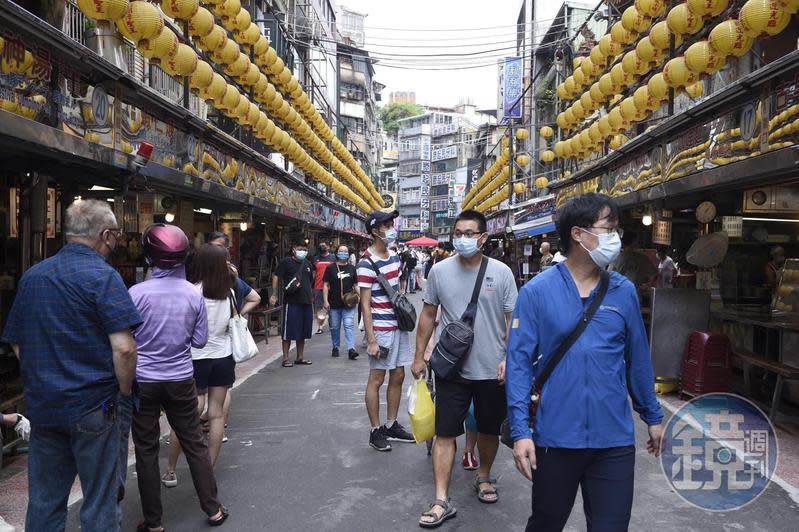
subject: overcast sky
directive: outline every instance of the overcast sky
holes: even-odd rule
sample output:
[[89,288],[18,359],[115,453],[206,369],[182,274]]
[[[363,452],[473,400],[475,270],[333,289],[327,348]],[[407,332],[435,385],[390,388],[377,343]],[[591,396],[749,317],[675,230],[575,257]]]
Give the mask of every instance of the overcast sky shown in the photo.
[[[521,0],[495,0],[488,2],[481,0],[338,0],[338,4],[366,14],[366,49],[381,60],[375,65],[376,80],[386,85],[383,95],[383,104],[387,103],[392,91],[416,91],[417,103],[431,105],[452,106],[469,97],[479,108],[496,108],[497,94],[497,59],[506,55],[514,55],[515,41],[515,26]],[[423,55],[428,54],[460,54],[486,51],[471,57],[463,56],[415,58],[402,57],[403,54]],[[420,65],[446,69],[437,71],[419,70]],[[456,70],[455,67],[486,65],[475,68]],[[388,66],[408,66],[411,70],[392,68]],[[460,31],[418,31],[447,29]]]

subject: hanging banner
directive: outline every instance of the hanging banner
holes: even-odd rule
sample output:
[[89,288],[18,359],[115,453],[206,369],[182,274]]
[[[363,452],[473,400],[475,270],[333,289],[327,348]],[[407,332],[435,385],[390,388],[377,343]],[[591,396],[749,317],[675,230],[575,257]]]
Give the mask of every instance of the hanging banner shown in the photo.
[[502,123],[506,123],[508,119],[516,119],[521,118],[522,105],[521,100],[521,96],[523,92],[523,61],[521,57],[517,56],[505,57],[502,66],[501,84],[502,104]]

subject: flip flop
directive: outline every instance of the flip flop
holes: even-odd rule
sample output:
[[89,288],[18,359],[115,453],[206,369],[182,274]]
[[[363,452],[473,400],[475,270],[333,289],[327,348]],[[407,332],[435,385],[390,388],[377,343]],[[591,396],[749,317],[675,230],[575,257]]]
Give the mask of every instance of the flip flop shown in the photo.
[[222,514],[220,518],[213,520],[209,517],[207,520],[208,525],[214,527],[220,526],[226,521],[229,516],[229,513],[225,507],[221,505],[220,510]]
[[299,365],[311,365],[313,362],[309,360],[301,359],[296,359],[294,363],[294,364]]
[[284,360],[282,363],[282,367],[287,368],[293,367],[295,365],[289,360]]

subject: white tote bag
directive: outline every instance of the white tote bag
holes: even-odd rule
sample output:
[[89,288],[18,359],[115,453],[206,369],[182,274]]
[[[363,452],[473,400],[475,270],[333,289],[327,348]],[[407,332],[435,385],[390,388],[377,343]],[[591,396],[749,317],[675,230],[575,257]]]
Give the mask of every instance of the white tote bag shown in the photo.
[[249,331],[247,325],[247,319],[238,313],[236,303],[235,294],[231,290],[232,295],[229,299],[231,304],[231,317],[229,321],[229,332],[231,339],[232,354],[236,363],[240,363],[248,360],[254,357],[258,354],[258,348],[252,335]]

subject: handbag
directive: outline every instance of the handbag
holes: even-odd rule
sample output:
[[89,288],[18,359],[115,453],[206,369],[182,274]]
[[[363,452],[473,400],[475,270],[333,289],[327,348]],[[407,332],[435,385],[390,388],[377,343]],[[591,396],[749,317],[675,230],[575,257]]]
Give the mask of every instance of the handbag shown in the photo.
[[438,341],[433,351],[430,361],[430,367],[437,376],[445,380],[451,380],[456,377],[471,349],[474,339],[474,320],[476,315],[479,296],[489,259],[483,256],[470,301],[460,319],[447,324],[441,331]]
[[[608,290],[610,275],[606,270],[600,270],[600,278],[598,292],[571,333],[563,340],[547,363],[540,375],[533,383],[530,394],[529,415],[529,427],[534,430],[537,408],[543,386],[559,362],[582,334],[600,306]],[[506,417],[501,426],[501,442],[512,449],[514,443],[511,437],[509,421]]]
[[343,290],[343,281],[340,276],[340,269],[337,263],[336,268],[339,275],[339,280],[341,295],[341,299],[343,303],[347,308],[351,308],[359,303],[360,299],[358,292],[354,291],[349,291],[345,294]]
[[237,304],[234,291],[232,290],[229,299],[231,310],[231,317],[229,321],[228,329],[231,339],[231,345],[233,357],[236,363],[240,363],[255,357],[258,353],[258,348],[250,331],[248,330],[246,318],[240,315],[237,309]]
[[391,303],[398,325],[399,331],[413,331],[416,324],[416,310],[412,303],[409,301],[405,295],[400,293],[393,288],[385,277],[379,270],[371,258],[367,257],[367,259],[376,273],[378,282],[386,293]]

